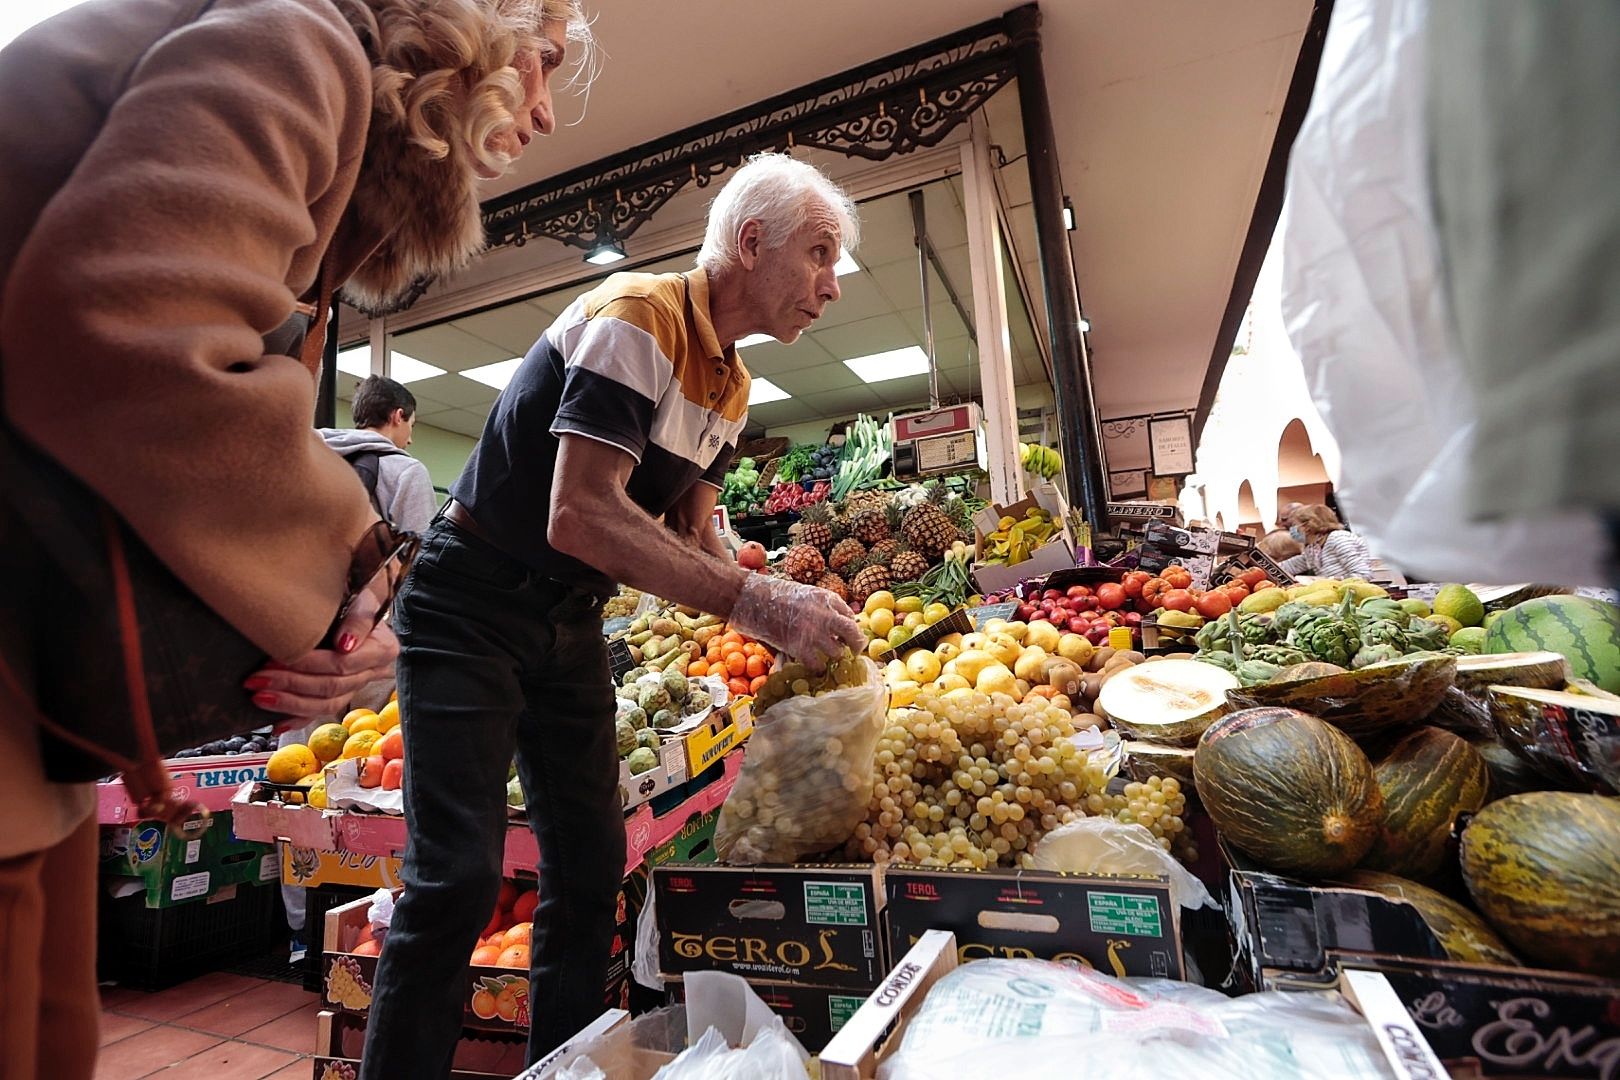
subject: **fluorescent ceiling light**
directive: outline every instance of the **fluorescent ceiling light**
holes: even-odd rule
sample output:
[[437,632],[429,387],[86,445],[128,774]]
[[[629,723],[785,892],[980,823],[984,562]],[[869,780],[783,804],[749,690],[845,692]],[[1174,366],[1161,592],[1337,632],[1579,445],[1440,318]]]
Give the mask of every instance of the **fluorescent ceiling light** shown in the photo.
[[789,399],[790,395],[768,379],[755,377],[750,382],[749,406]]
[[840,258],[835,265],[835,275],[840,277],[850,273],[859,272],[862,268],[848,251],[841,248]]
[[[388,377],[402,384],[428,379],[445,374],[445,369],[418,360],[403,353],[391,352]],[[371,356],[369,344],[338,352],[337,370],[362,379],[371,374]]]
[[591,264],[601,266],[610,265],[628,257],[621,244],[615,241],[609,240],[598,245],[585,256],[584,261]]
[[927,354],[919,346],[913,345],[900,349],[844,360],[844,365],[865,382],[874,383],[927,373],[930,366]]
[[735,347],[739,349],[745,348],[764,343],[775,341],[774,337],[768,334],[761,333],[749,335],[735,342]]
[[467,378],[493,388],[499,391],[506,387],[523,358],[513,358],[482,366],[463,370],[459,374]]

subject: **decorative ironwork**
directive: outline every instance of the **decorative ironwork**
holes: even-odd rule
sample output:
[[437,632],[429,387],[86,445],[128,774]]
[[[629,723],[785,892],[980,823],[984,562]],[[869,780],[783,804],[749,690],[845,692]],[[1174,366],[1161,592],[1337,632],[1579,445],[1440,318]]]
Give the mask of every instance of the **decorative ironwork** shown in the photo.
[[546,237],[588,251],[605,241],[627,239],[683,188],[707,186],[755,152],[809,147],[876,161],[936,145],[1013,78],[1012,43],[998,18],[683,130],[637,150],[605,159],[483,203],[483,217],[491,247],[522,246],[529,238]]

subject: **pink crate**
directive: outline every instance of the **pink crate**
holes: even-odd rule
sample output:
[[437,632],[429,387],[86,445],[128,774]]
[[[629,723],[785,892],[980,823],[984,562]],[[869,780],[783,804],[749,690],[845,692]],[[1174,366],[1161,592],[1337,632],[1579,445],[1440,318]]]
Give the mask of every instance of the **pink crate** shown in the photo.
[[[173,782],[175,798],[193,798],[205,809],[216,812],[231,810],[233,798],[240,786],[247,782],[263,780],[270,754],[223,755],[166,761]],[[98,784],[98,822],[102,824],[123,824],[141,819],[125,788],[122,777]]]
[[273,843],[285,839],[294,846],[336,851],[336,823],[341,814],[307,806],[285,805],[278,802],[250,802],[249,798],[253,782],[242,784],[228,808],[233,811],[233,830],[238,838]]

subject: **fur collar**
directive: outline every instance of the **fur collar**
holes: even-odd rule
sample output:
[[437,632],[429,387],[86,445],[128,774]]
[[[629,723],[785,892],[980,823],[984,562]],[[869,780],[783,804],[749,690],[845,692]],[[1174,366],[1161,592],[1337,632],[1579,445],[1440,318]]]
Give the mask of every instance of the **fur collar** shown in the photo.
[[466,153],[459,148],[438,161],[408,139],[402,128],[374,112],[359,177],[334,246],[335,269],[346,282],[339,291],[340,297],[365,315],[374,316],[399,310],[417,295],[412,285],[460,269],[485,246],[478,191],[478,177]]

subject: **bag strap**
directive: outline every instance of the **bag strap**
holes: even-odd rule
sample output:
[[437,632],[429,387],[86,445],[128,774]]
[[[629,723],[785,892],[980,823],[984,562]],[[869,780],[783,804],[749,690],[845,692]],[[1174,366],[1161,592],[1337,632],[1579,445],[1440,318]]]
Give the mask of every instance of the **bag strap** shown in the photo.
[[313,377],[318,379],[323,361],[332,300],[335,290],[335,272],[330,246],[323,256],[317,272],[317,284],[312,291],[317,297],[309,329],[305,334],[300,353],[300,361]]

